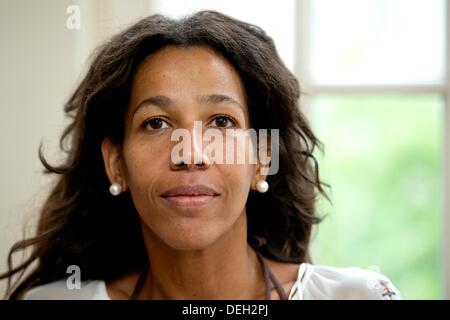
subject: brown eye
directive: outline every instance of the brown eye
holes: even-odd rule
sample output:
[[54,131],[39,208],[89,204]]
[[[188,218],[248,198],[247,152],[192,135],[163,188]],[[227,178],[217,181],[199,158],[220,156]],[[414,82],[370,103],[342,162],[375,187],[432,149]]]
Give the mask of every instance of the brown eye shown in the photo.
[[161,118],[151,118],[153,119],[146,120],[143,125],[145,129],[150,130],[156,130],[163,129],[168,127],[167,122]]
[[221,128],[228,128],[232,127],[236,125],[235,121],[230,117],[226,116],[217,116],[212,122],[214,126]]

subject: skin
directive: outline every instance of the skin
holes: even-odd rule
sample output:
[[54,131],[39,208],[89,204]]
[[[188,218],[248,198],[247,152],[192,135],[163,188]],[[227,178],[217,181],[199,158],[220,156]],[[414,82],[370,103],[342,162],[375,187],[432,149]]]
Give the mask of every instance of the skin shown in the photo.
[[[259,174],[261,168],[260,164],[212,164],[207,155],[201,154],[195,146],[201,142],[197,136],[187,157],[192,159],[191,164],[177,165],[171,160],[171,150],[177,142],[170,139],[173,129],[185,128],[193,134],[194,121],[202,121],[203,129],[214,128],[221,130],[226,128],[245,129],[250,127],[245,92],[239,75],[227,60],[209,48],[199,47],[180,48],[176,47],[166,47],[146,58],[139,67],[133,81],[130,101],[125,121],[125,136],[122,146],[115,145],[107,138],[101,143],[106,172],[111,183],[120,183],[123,191],[129,190],[141,219],[142,230],[147,251],[151,263],[149,272],[139,299],[264,299],[264,282],[262,269],[255,253],[247,242],[247,223],[245,206],[249,192],[256,189],[256,182],[267,178]],[[177,206],[167,201],[160,195],[174,186],[202,184],[214,189],[219,194],[207,203],[199,206]],[[128,299],[140,273],[135,271],[107,284],[108,295],[113,299]],[[266,260],[288,294],[297,277],[298,265]],[[228,96],[227,99],[204,99],[212,95]],[[193,164],[194,156],[203,160],[201,164]],[[154,97],[150,103],[142,105],[143,100]],[[273,290],[272,297],[276,299],[278,295]]]

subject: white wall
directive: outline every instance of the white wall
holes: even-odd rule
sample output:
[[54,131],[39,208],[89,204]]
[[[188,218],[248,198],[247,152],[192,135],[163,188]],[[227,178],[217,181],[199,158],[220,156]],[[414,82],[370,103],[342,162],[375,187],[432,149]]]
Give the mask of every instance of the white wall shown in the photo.
[[[38,146],[41,141],[45,143],[46,150],[51,153],[57,146],[57,137],[64,123],[62,108],[64,102],[73,88],[76,77],[74,53],[75,35],[65,27],[66,9],[68,1],[0,1],[0,37],[1,41],[0,62],[0,106],[1,110],[0,125],[0,148],[1,152],[0,181],[0,192],[1,196],[0,207],[0,272],[6,271],[6,258],[11,245],[22,238],[22,228],[26,217],[36,216],[38,206],[44,195],[49,180],[42,175],[42,168],[38,160]],[[0,294],[2,294],[6,284],[4,280],[0,284]]]

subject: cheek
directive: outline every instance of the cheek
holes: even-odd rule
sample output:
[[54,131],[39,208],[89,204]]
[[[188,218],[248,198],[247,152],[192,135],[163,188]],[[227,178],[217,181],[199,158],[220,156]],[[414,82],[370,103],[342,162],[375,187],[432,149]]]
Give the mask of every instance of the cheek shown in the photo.
[[250,189],[253,177],[254,167],[253,165],[224,164],[220,166],[220,170],[222,173],[223,181],[227,188],[229,192],[229,196],[227,200],[227,205],[232,206],[237,205],[244,208]]
[[130,141],[124,145],[124,153],[126,177],[127,183],[133,198],[137,198],[148,195],[149,188],[157,187],[156,182],[158,175],[165,166],[166,168],[168,159],[165,159],[170,156],[170,145],[161,140],[162,141],[145,141],[145,139],[140,139],[142,140]]
[[256,171],[256,162],[254,146],[249,137],[242,134],[238,134],[238,138],[226,138],[223,150],[224,154],[225,154],[224,159],[232,159],[234,164],[227,164],[223,165],[223,169],[226,174],[227,179],[230,184],[242,193],[243,189],[248,193],[254,176]]

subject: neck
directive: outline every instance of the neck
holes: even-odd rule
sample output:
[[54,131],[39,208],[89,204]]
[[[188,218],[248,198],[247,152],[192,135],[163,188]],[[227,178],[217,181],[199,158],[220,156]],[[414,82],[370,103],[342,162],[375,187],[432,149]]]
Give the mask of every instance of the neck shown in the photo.
[[147,226],[143,226],[144,238],[146,244],[148,256],[150,257],[149,269],[145,283],[141,292],[140,297],[148,299],[202,299],[206,300],[213,299],[264,299],[264,283],[263,272],[255,252],[247,243],[246,219],[244,214],[230,231],[207,248],[200,250],[178,250],[171,248],[162,242]]

